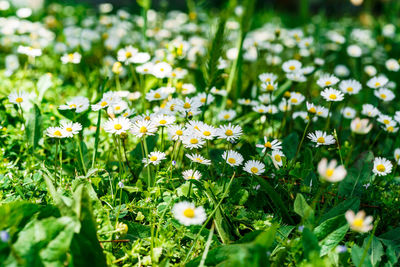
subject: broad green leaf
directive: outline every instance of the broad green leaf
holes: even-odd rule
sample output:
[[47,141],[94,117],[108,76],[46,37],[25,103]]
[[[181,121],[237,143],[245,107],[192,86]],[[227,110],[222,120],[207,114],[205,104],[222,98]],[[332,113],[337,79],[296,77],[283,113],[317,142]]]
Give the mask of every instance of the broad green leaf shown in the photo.
[[351,257],[352,261],[355,266],[372,267],[372,265],[369,257],[365,256],[363,263],[362,261],[362,265],[360,265],[364,251],[364,248],[357,246],[359,245],[354,245],[351,250]]
[[347,223],[344,216],[343,215],[339,215],[339,216],[334,217],[327,220],[323,222],[318,226],[314,229],[314,233],[317,237],[319,241],[325,238],[331,233],[343,225]]
[[34,150],[38,145],[39,141],[43,134],[41,129],[42,125],[42,120],[41,113],[39,107],[35,104],[33,109],[33,113],[29,114],[28,118],[27,119],[27,123],[26,132],[29,144]]
[[53,84],[52,80],[52,76],[50,73],[46,73],[40,77],[37,83],[38,97],[38,101],[41,102],[45,93]]
[[314,213],[313,209],[309,206],[302,194],[297,194],[294,204],[294,211],[303,218],[303,220],[311,224],[314,220]]
[[318,239],[317,238],[312,232],[309,228],[305,227],[302,232],[302,243],[304,250],[305,257],[308,258],[312,252],[315,252],[319,253],[321,249],[318,243]]
[[[382,257],[385,253],[384,252],[383,247],[381,243],[377,237],[373,236],[372,239],[369,250],[368,251],[369,256],[373,265],[373,266],[377,266],[377,265],[380,261]],[[369,237],[364,240],[364,243],[368,242]]]
[[326,255],[329,251],[337,246],[344,238],[349,228],[349,224],[346,224],[335,230],[329,234],[323,239],[319,242],[321,249],[320,255],[322,256]]

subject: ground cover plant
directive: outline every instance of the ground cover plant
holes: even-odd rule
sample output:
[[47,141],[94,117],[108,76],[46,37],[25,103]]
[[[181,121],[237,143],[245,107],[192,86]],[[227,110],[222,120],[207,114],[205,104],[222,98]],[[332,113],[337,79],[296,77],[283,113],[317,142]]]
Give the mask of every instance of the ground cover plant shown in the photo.
[[[332,18],[316,14],[294,27],[277,12],[256,9],[256,1],[227,1],[221,9],[209,9],[206,4],[187,0],[188,11],[177,11],[170,7],[153,10],[149,0],[137,1],[141,12],[129,12],[106,3],[95,7],[52,2],[40,7],[22,7],[4,0],[0,4],[0,266],[397,266],[400,253],[399,173],[400,151],[399,125],[400,121],[399,84],[400,35],[397,16],[389,16],[389,9],[397,10],[399,3],[387,1],[387,16],[372,16]],[[356,5],[363,1],[351,1]]]

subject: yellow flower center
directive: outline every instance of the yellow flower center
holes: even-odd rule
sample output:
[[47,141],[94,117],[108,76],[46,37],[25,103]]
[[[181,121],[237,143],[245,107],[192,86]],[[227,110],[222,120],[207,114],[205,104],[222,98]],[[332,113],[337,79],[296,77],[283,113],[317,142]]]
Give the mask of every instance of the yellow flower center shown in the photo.
[[129,51],[125,51],[127,52],[125,54],[126,58],[130,58],[132,55],[133,54]]
[[352,87],[348,87],[347,90],[349,92],[353,92],[353,88]]
[[72,104],[68,106],[71,108],[76,108],[76,104]]
[[177,130],[176,133],[177,135],[181,136],[183,133],[183,131],[181,130]]
[[292,98],[291,101],[293,103],[298,103],[298,100],[296,98]]
[[162,120],[161,119],[159,123],[163,125],[167,123],[167,121],[163,119]]
[[263,113],[264,111],[264,109],[259,109],[258,112]]
[[55,136],[61,137],[62,135],[62,133],[58,130],[57,130],[52,134]]
[[24,100],[20,97],[18,97],[18,99],[17,97],[15,101],[18,103],[24,102],[22,101]]
[[316,108],[315,107],[311,107],[309,110],[310,113],[316,113]]
[[333,100],[337,99],[337,96],[334,94],[332,94],[328,97]]
[[186,102],[187,103],[184,103],[183,107],[186,109],[192,108],[191,107],[190,103]]
[[201,98],[200,102],[201,101],[203,103],[207,102],[206,101],[206,98]]
[[380,84],[381,83],[377,82],[375,84],[376,87],[380,86]]
[[256,167],[252,167],[251,170],[252,173],[257,173],[258,172],[258,168]]
[[382,93],[381,95],[380,93],[380,96],[381,98],[386,99],[387,96],[386,95]]
[[139,131],[141,132],[139,133],[146,133],[147,132],[147,128],[144,126],[142,126]]
[[270,82],[272,80],[270,78],[266,78],[265,81],[266,82]]
[[224,119],[229,119],[230,117],[230,115],[229,114],[225,114],[224,117]]
[[358,227],[362,227],[364,222],[365,221],[361,218],[358,218],[354,220],[352,224],[354,225],[352,226]]
[[356,124],[356,130],[359,130],[361,128],[362,124],[360,122]]
[[332,168],[328,168],[326,171],[325,175],[328,177],[331,177],[333,175],[334,171],[334,169]]
[[197,144],[198,142],[198,140],[194,138],[193,137],[190,141],[191,144]]
[[225,135],[230,136],[232,136],[233,135],[233,131],[229,129],[227,131],[226,129]]
[[150,120],[150,116],[145,116],[145,118],[144,119],[148,121]]
[[388,119],[384,119],[383,122],[385,124],[389,124],[390,122]]
[[102,103],[101,101],[101,105],[100,103],[101,107],[104,107],[109,104],[105,101],[103,101]]
[[157,156],[151,156],[150,159],[152,161],[156,161],[158,159]]
[[389,132],[393,132],[394,131],[394,127],[393,126],[389,126],[388,128],[387,126],[387,131]]
[[115,124],[114,127],[115,130],[119,130],[122,129],[122,125],[120,124]]
[[289,65],[289,70],[293,71],[294,69],[295,71],[296,67],[292,65],[290,67]]
[[318,143],[325,143],[325,138],[323,137],[319,137],[317,140]]
[[380,172],[384,172],[386,169],[384,165],[382,164],[378,164],[380,165],[377,165],[376,169]]
[[161,98],[161,95],[159,93],[155,93],[154,96],[154,98],[159,99],[157,98]]
[[184,210],[183,215],[186,217],[190,218],[194,218],[195,214],[195,212],[193,208],[188,208]]
[[272,148],[272,144],[268,141],[264,144],[264,147],[268,148]]
[[277,153],[274,157],[275,159],[275,161],[280,162],[281,160],[281,156],[278,154]]
[[237,161],[233,158],[229,158],[228,161],[230,164],[235,164],[236,162]]
[[66,130],[66,131],[71,132],[72,132],[72,128],[71,127],[67,127]]
[[204,161],[203,160],[199,158],[195,158],[195,161],[200,162],[200,163]]
[[268,91],[273,91],[274,90],[274,86],[272,84],[268,84],[266,88]]
[[331,83],[331,81],[326,81],[325,84],[327,86],[329,86]]
[[212,135],[211,134],[209,131],[205,131],[204,130],[203,135],[208,136]]

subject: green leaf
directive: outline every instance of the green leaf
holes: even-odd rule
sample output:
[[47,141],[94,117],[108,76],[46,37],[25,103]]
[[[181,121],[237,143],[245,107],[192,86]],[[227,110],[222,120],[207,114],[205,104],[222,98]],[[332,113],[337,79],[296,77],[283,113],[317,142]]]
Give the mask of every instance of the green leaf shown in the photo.
[[314,219],[314,213],[313,209],[309,206],[302,194],[297,194],[294,204],[294,211],[303,218],[303,220],[311,224],[313,223]]
[[312,232],[309,228],[305,227],[302,232],[302,244],[304,249],[304,253],[306,258],[309,258],[311,253],[314,252],[314,251],[319,253],[321,249],[318,243],[318,239],[317,238]]
[[278,210],[283,218],[287,223],[294,224],[294,223],[288,211],[287,206],[283,201],[280,196],[272,186],[266,180],[261,177],[257,176],[256,178],[261,187],[266,191],[267,195],[270,199],[272,204],[275,205]]
[[38,102],[39,104],[42,100],[45,93],[53,84],[52,80],[50,79],[52,78],[51,74],[47,73],[40,77],[37,83],[38,97]]
[[42,122],[41,113],[39,107],[35,104],[33,109],[33,113],[29,114],[28,118],[27,119],[27,123],[26,132],[29,144],[34,150],[38,145],[39,141],[42,136],[42,132],[41,128],[42,126]]
[[362,257],[364,252],[364,248],[359,247],[358,245],[354,245],[351,250],[351,258],[355,266],[372,267],[371,261],[370,261],[368,257],[365,257],[364,260],[361,265],[360,265]]
[[314,234],[317,236],[318,240],[321,240],[325,238],[339,227],[347,223],[344,216],[342,215],[340,215],[333,218],[327,220],[323,222],[318,226],[314,229]]
[[327,235],[324,239],[319,242],[321,249],[320,255],[322,256],[326,255],[329,251],[337,246],[344,238],[349,228],[349,224],[345,224],[345,225],[341,227]]
[[346,211],[350,209],[355,211],[358,210],[360,203],[360,199],[358,198],[353,198],[351,199],[347,199],[331,209],[321,217],[321,222],[322,222],[326,220],[345,213]]
[[372,173],[373,163],[374,157],[372,152],[368,152],[361,155],[357,162],[348,171],[347,177],[339,185],[339,196],[348,196],[350,197],[355,196],[360,196],[365,193],[365,189],[361,186],[370,180]]
[[[377,237],[373,236],[372,239],[370,247],[368,251],[369,256],[373,265],[373,266],[377,266],[381,259],[384,254],[383,246]],[[364,242],[368,242],[367,240],[370,238],[366,238],[364,241]]]
[[282,144],[282,150],[285,155],[289,161],[290,160],[293,159],[296,153],[297,148],[299,143],[299,137],[297,133],[295,132],[293,132],[283,139]]
[[127,238],[131,240],[135,240],[140,239],[147,238],[151,236],[151,229],[149,226],[140,224],[135,222],[129,222],[125,221],[124,223],[126,223],[128,227]]

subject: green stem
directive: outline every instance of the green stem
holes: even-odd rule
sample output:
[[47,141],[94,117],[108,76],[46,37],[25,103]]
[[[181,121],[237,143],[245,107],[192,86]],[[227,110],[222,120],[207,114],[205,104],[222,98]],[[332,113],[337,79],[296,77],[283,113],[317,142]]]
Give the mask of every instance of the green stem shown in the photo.
[[293,159],[295,160],[296,159],[299,152],[302,146],[306,133],[310,125],[312,120],[312,116],[309,116],[309,120],[303,132],[302,138],[297,149],[295,156]]
[[84,174],[85,176],[87,172],[86,173],[86,168],[83,157],[82,149],[81,145],[81,141],[79,138],[77,142],[78,143],[78,147],[80,158],[81,163]]
[[61,141],[59,138],[59,147],[60,145],[59,156],[60,168],[59,172],[60,186],[62,185],[62,150],[61,145]]
[[222,203],[222,202],[225,198],[233,180],[235,175],[235,173],[233,173],[233,174],[228,185],[228,186],[224,192],[223,195],[218,203],[212,212],[207,219],[203,224],[196,236],[190,249],[184,260],[183,264],[185,264],[189,258],[194,248],[201,233],[205,227],[211,219],[218,209]]
[[327,121],[325,127],[325,131],[328,131],[330,125],[331,115],[331,111],[333,104],[333,103],[331,100],[329,103],[328,116]]
[[364,250],[360,261],[358,267],[362,267],[366,256],[369,249],[371,245],[376,229],[379,221],[379,216],[375,221],[373,230],[371,235],[368,241],[367,245]]
[[[146,138],[145,136],[142,140],[143,145],[145,152],[145,157],[147,161],[148,159],[148,150],[147,145]],[[150,188],[152,185],[152,179],[150,171],[150,164],[147,165],[148,181],[148,187]]]

